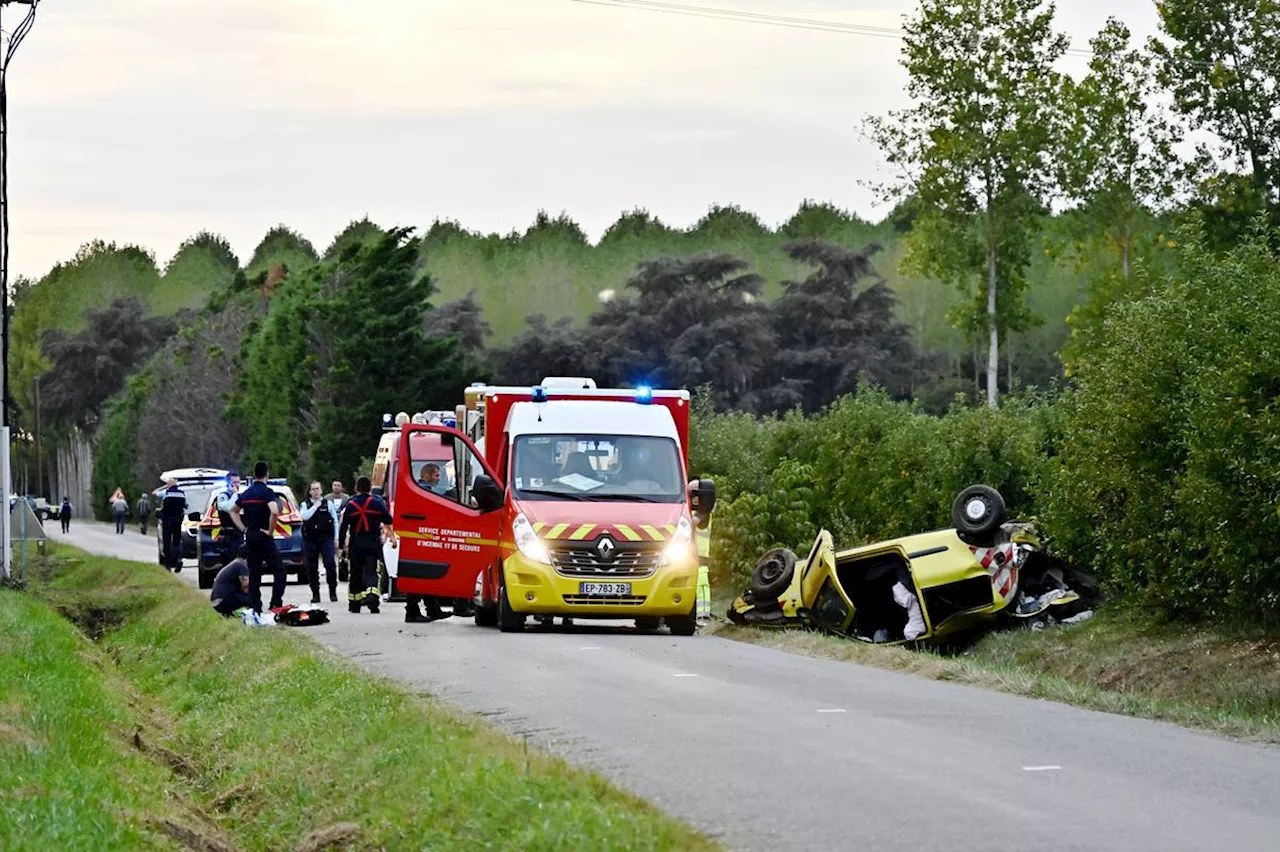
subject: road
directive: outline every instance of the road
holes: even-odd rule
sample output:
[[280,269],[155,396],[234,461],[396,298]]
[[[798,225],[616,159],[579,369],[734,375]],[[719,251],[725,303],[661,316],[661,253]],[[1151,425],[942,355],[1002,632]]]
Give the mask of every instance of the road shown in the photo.
[[[381,615],[351,615],[342,604],[330,609],[332,623],[309,630],[313,637],[366,668],[484,715],[521,737],[602,774],[740,850],[930,849],[963,850],[1263,850],[1280,845],[1280,749],[1231,741],[1162,723],[1105,714],[845,663],[816,660],[713,637],[680,638],[608,629],[504,634],[454,619],[423,625],[404,625],[402,605],[386,604]],[[76,524],[65,541],[91,551],[155,563],[154,537],[143,539],[134,527],[122,537],[106,526]],[[305,588],[293,585],[286,601],[310,600]],[[179,575],[195,585],[191,568]]]

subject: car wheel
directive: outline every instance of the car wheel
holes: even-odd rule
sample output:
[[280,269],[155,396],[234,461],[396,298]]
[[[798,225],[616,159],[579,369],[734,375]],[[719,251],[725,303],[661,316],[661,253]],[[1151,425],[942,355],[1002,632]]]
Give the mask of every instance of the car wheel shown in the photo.
[[697,630],[696,611],[696,597],[691,603],[688,614],[677,616],[668,616],[664,620],[672,635],[677,636],[693,636]]
[[960,492],[953,504],[952,517],[955,528],[963,536],[979,540],[989,539],[1000,527],[1006,519],[1006,508],[1003,498],[995,489],[985,485],[974,485]]
[[498,607],[494,605],[480,606],[475,609],[474,617],[474,621],[477,626],[487,628],[496,626],[498,623]]
[[785,592],[793,579],[797,558],[795,553],[785,548],[776,548],[763,555],[754,568],[752,574],[751,589],[755,600],[776,600]]
[[525,615],[517,613],[511,608],[504,576],[500,581],[499,602],[497,616],[498,626],[501,632],[521,632],[524,628],[526,619]]

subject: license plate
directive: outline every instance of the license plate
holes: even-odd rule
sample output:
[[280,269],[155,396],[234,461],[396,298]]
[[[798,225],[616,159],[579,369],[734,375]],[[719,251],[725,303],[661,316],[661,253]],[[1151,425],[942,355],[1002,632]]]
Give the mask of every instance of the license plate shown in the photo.
[[580,586],[580,595],[587,596],[616,597],[631,596],[631,586],[627,583],[610,583],[582,582]]

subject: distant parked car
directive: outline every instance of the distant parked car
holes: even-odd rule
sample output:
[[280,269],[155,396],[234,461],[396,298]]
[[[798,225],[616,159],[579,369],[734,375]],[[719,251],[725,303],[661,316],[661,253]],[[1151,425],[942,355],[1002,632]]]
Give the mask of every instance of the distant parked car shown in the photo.
[[[302,521],[295,496],[283,479],[274,479],[267,482],[281,500],[281,512],[274,531],[276,546],[286,573],[295,573],[299,583],[307,584],[302,537]],[[229,560],[229,555],[225,553],[221,543],[222,533],[221,522],[215,501],[216,493],[210,493],[206,499],[203,513],[199,517],[196,546],[199,584],[200,588],[211,588],[217,573]],[[240,492],[247,488],[247,483],[241,486]]]

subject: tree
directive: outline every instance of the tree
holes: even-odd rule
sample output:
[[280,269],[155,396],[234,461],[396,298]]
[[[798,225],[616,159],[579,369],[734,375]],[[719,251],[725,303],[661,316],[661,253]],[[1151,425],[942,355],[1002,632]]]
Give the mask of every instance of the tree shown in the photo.
[[1274,208],[1280,201],[1280,57],[1280,3],[1275,0],[1164,0],[1156,5],[1160,15],[1160,27],[1169,42],[1153,38],[1149,46],[1158,59],[1159,81],[1169,88],[1178,109],[1198,126],[1212,131],[1222,142],[1220,149],[1204,153],[1225,156],[1250,174],[1256,199]]
[[1052,29],[1053,6],[1041,0],[923,0],[920,12],[905,24],[903,64],[909,73],[908,92],[914,105],[868,121],[868,133],[902,176],[891,188],[898,199],[914,193],[923,209],[912,239],[910,259],[919,270],[967,289],[980,274],[975,314],[984,308],[988,339],[987,394],[990,405],[997,405],[1000,329],[1015,330],[1027,319],[1022,303],[1031,230],[1052,188],[1051,150],[1058,127],[1063,78],[1052,67],[1068,46],[1068,39]]
[[157,294],[163,297],[163,302],[152,306],[159,314],[181,305],[201,304],[208,296],[231,285],[239,268],[239,261],[226,239],[205,230],[182,243],[163,273],[163,289]]
[[315,248],[306,238],[282,224],[271,229],[255,249],[254,253],[245,270],[247,275],[252,277],[281,264],[292,272],[298,272],[316,262],[318,258]]
[[316,305],[316,312],[331,334],[333,362],[328,374],[320,380],[327,401],[319,411],[319,427],[312,443],[312,475],[322,479],[352,477],[359,460],[370,455],[380,436],[382,413],[403,410],[452,408],[468,382],[455,340],[429,340],[422,327],[434,288],[430,278],[415,271],[419,248],[407,229],[392,229],[371,246],[354,246],[338,260],[350,270],[342,289]]
[[359,220],[352,220],[345,229],[335,237],[323,255],[323,260],[330,261],[336,259],[348,246],[368,244],[374,242],[385,233],[382,228],[370,221],[367,216]]
[[1088,212],[1088,219],[1101,225],[1120,255],[1121,275],[1129,279],[1135,235],[1142,220],[1171,201],[1175,188],[1171,178],[1176,160],[1173,147],[1179,135],[1154,103],[1158,87],[1149,57],[1130,47],[1130,32],[1121,21],[1111,17],[1091,43],[1090,73],[1077,85],[1070,87],[1068,130],[1060,159],[1063,185],[1068,195]]
[[492,331],[473,289],[463,298],[434,307],[427,311],[423,324],[424,330],[429,339],[438,340],[453,337],[457,341],[460,351],[473,361],[478,361],[483,358],[487,339]]
[[[774,384],[771,407],[778,409],[801,405],[806,412],[816,412],[844,394],[855,393],[862,378],[902,396],[908,389],[916,358],[909,327],[895,318],[896,296],[872,266],[871,259],[882,248],[875,242],[856,252],[815,239],[789,243],[784,249],[792,259],[818,268],[805,280],[784,282],[784,292],[772,307],[771,314],[777,349],[768,370]],[[859,290],[858,282],[874,277],[872,286]]]
[[571,318],[565,317],[549,324],[543,315],[533,315],[526,318],[527,328],[507,345],[492,351],[490,358],[493,365],[494,379],[498,384],[519,385],[534,385],[547,376],[599,376],[599,355],[591,329],[574,328]]

